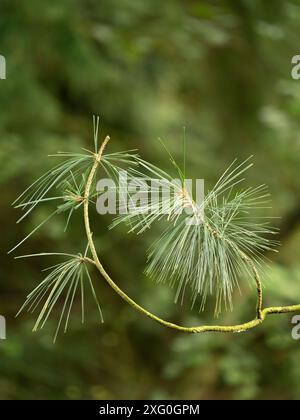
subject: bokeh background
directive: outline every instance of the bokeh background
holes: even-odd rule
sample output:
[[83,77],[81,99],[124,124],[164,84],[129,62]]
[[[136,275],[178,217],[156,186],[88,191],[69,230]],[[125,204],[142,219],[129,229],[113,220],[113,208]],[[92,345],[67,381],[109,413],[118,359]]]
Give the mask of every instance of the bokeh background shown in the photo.
[[[7,59],[7,80],[0,80],[0,176],[1,190],[0,213],[1,228],[0,313],[7,317],[7,341],[0,341],[0,399],[300,399],[300,342],[291,339],[291,315],[271,317],[258,329],[241,335],[184,335],[165,329],[136,313],[126,304],[93,272],[105,319],[105,325],[99,325],[95,307],[91,304],[85,325],[80,324],[80,302],[76,302],[69,332],[52,345],[52,340],[59,313],[55,312],[42,332],[32,334],[34,315],[15,316],[27,293],[42,280],[41,270],[51,264],[45,259],[16,261],[6,252],[48,213],[48,206],[40,207],[24,224],[15,225],[18,213],[10,204],[33,179],[55,163],[46,156],[58,150],[75,151],[92,145],[92,114],[101,115],[101,135],[111,134],[111,151],[139,148],[143,156],[166,169],[171,165],[156,138],[162,137],[177,159],[181,158],[182,127],[187,126],[189,174],[213,183],[235,157],[242,159],[254,154],[255,169],[250,171],[246,183],[255,184],[268,183],[273,197],[273,207],[265,213],[282,216],[274,222],[280,227],[281,253],[271,256],[265,280],[265,305],[292,304],[300,302],[300,82],[291,78],[291,57],[299,53],[300,0],[206,0],[51,0],[1,0],[0,31],[0,53]],[[142,236],[127,235],[125,229],[107,231],[110,220],[96,215],[93,221],[99,251],[109,272],[128,293],[147,308],[167,319],[191,326],[215,322],[210,311],[201,314],[173,303],[174,291],[157,284],[143,276],[147,248],[157,233],[156,229]],[[55,251],[78,252],[84,247],[82,223],[79,214],[67,234],[62,233],[65,221],[63,216],[48,224],[19,250],[18,254]],[[255,306],[255,294],[244,281],[243,297],[235,296],[235,313],[225,313],[219,323],[242,322],[252,318]]]

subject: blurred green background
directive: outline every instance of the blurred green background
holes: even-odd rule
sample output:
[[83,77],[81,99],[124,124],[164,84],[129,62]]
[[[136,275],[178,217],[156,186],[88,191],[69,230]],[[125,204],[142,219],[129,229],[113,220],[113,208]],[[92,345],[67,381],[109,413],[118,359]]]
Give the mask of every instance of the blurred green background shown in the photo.
[[[177,158],[181,157],[182,126],[187,126],[189,175],[214,182],[235,156],[242,159],[254,154],[255,169],[249,172],[247,184],[269,183],[273,198],[273,209],[265,213],[282,216],[276,222],[281,229],[280,238],[282,244],[279,255],[272,255],[265,282],[265,305],[300,303],[300,82],[291,79],[291,57],[299,53],[300,1],[262,0],[184,0],[51,0],[1,0],[0,33],[0,53],[7,59],[7,80],[0,80],[0,175],[1,191],[0,212],[1,230],[0,313],[7,318],[7,341],[0,341],[0,399],[7,399],[275,399],[300,399],[300,342],[291,338],[291,315],[270,317],[259,329],[238,335],[183,335],[166,329],[134,312],[93,272],[106,323],[99,326],[95,306],[91,305],[85,325],[80,324],[80,302],[76,302],[69,332],[52,345],[52,340],[59,313],[55,313],[41,333],[31,333],[34,315],[15,316],[27,293],[42,280],[41,270],[50,265],[47,259],[14,261],[6,252],[49,212],[47,206],[39,208],[24,224],[15,225],[18,213],[9,205],[33,179],[54,164],[46,155],[58,150],[75,151],[92,145],[92,114],[101,115],[101,136],[111,134],[110,151],[138,148],[144,157],[169,170],[170,164],[156,138],[162,137]],[[132,297],[160,316],[183,324],[196,325],[215,322],[210,311],[201,314],[173,303],[174,292],[145,278],[143,274],[146,250],[158,232],[154,230],[142,236],[127,235],[125,229],[108,232],[109,220],[96,215],[93,223],[98,249],[110,274]],[[56,251],[77,252],[84,248],[81,218],[79,214],[66,235],[62,233],[65,222],[63,215],[48,224],[19,250],[19,254]],[[243,295],[235,297],[235,313],[225,315],[218,322],[242,322],[254,317],[255,293],[246,285]]]

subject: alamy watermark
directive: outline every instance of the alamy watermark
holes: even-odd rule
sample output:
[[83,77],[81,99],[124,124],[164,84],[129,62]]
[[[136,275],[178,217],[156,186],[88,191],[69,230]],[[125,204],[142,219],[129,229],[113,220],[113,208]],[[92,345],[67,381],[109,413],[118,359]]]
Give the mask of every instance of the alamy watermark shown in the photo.
[[294,80],[299,80],[300,78],[300,55],[295,55],[294,57],[293,55],[291,62],[293,66],[292,68],[291,75]]
[[292,319],[291,323],[295,325],[292,329],[292,338],[295,340],[300,340],[300,315],[295,315]]
[[0,340],[5,340],[6,338],[6,320],[4,316],[0,315]]
[[136,216],[141,216],[154,214],[167,215],[171,220],[175,219],[184,213],[192,217],[187,219],[187,223],[194,224],[201,224],[203,219],[202,215],[204,199],[204,179],[198,179],[194,180],[188,179],[158,179],[143,177],[133,177],[126,171],[120,171],[117,181],[107,178],[101,179],[97,184],[97,190],[98,196],[96,206],[98,214],[123,215],[130,214]]
[[4,80],[5,78],[6,80],[6,60],[4,56],[0,55],[0,79]]

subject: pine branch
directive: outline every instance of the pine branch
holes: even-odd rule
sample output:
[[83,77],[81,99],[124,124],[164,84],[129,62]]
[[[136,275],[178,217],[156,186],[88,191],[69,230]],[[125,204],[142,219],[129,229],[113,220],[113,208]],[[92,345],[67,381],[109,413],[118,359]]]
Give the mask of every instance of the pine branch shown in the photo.
[[[29,215],[38,205],[60,201],[51,217],[60,213],[67,213],[67,227],[74,211],[83,207],[84,223],[88,244],[84,254],[44,253],[22,256],[17,258],[56,256],[67,257],[67,260],[46,269],[47,276],[28,296],[18,314],[26,309],[30,311],[40,310],[33,331],[43,328],[57,303],[62,300],[61,312],[54,337],[55,341],[61,328],[67,331],[74,301],[79,290],[82,322],[85,318],[85,293],[89,289],[98,309],[101,323],[103,321],[102,312],[87,265],[94,265],[104,279],[120,297],[140,313],[164,326],[181,332],[192,333],[214,332],[235,333],[249,330],[261,324],[268,315],[300,311],[300,305],[264,308],[260,272],[263,252],[275,249],[276,243],[270,236],[276,233],[267,220],[254,220],[251,215],[252,211],[267,205],[268,194],[265,186],[241,190],[233,194],[233,190],[243,181],[242,175],[253,165],[247,161],[237,165],[235,161],[223,174],[212,190],[208,192],[203,203],[196,203],[185,185],[186,165],[186,147],[184,138],[184,150],[183,169],[178,165],[173,156],[169,154],[172,163],[181,179],[174,181],[168,173],[143,160],[133,151],[108,154],[103,153],[110,139],[106,137],[97,153],[98,143],[99,119],[94,117],[94,138],[95,152],[77,153],[60,153],[56,155],[64,158],[64,162],[35,181],[13,204],[24,212],[19,222]],[[248,323],[230,326],[208,326],[186,327],[169,322],[148,311],[133,300],[113,281],[101,263],[94,242],[90,224],[89,207],[96,195],[94,179],[99,167],[117,183],[124,164],[128,169],[130,180],[140,179],[136,182],[142,187],[142,180],[158,178],[166,189],[173,188],[173,195],[146,206],[141,216],[133,206],[131,213],[116,219],[113,226],[125,221],[130,227],[130,231],[141,233],[155,222],[164,219],[168,227],[150,250],[146,272],[160,281],[178,285],[176,299],[185,294],[187,286],[191,287],[193,305],[200,296],[200,309],[204,308],[207,295],[214,294],[216,299],[216,315],[223,306],[231,308],[233,290],[239,286],[239,279],[242,274],[251,275],[256,284],[257,296],[256,317]],[[40,228],[49,219],[45,220],[13,249],[14,250]],[[177,212],[181,207],[189,208],[189,213],[184,215]],[[50,195],[53,189],[60,189],[58,194]],[[150,192],[157,193],[155,185]],[[117,185],[117,189],[122,192],[122,186]],[[166,208],[172,209],[166,216]],[[130,193],[126,192],[130,202]],[[90,251],[92,258],[87,257]]]

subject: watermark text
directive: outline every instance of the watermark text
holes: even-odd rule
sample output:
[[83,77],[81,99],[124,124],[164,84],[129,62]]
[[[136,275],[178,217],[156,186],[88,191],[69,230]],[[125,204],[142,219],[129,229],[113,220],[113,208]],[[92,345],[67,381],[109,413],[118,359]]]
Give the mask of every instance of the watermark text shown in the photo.
[[0,79],[2,80],[6,79],[6,60],[4,56],[0,55]]
[[6,320],[4,316],[0,315],[0,340],[5,340],[6,338]]
[[292,319],[291,323],[295,325],[292,329],[292,338],[295,340],[300,340],[300,315],[295,315]]
[[170,220],[175,220],[183,213],[190,216],[189,223],[197,224],[201,224],[203,219],[204,189],[204,179],[199,179],[195,180],[189,179],[158,179],[143,177],[133,177],[125,171],[120,171],[117,181],[107,178],[99,180],[96,188],[98,195],[96,206],[98,214],[123,215],[145,216],[146,215],[167,215]]

